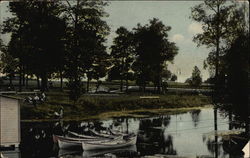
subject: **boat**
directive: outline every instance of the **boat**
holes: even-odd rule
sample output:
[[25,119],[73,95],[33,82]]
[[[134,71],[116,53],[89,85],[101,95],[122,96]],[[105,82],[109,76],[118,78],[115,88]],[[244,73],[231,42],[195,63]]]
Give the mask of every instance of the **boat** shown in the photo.
[[98,136],[92,136],[81,134],[75,133],[77,132],[68,131],[69,134],[75,137],[86,139],[93,139],[102,138]]
[[124,136],[119,137],[115,139],[104,140],[92,141],[82,141],[82,147],[84,151],[92,150],[103,149],[112,149],[125,147],[133,145],[135,145],[137,140],[137,135],[133,134],[132,135]]
[[107,140],[104,138],[97,138],[89,139],[79,138],[67,137],[63,136],[53,135],[53,139],[54,137],[58,142],[59,149],[60,148],[66,148],[77,147],[75,146],[81,147],[83,141],[96,141]]
[[94,135],[100,137],[109,138],[113,139],[111,138],[116,138],[117,136],[109,134],[97,132],[97,131],[89,129],[90,132]]

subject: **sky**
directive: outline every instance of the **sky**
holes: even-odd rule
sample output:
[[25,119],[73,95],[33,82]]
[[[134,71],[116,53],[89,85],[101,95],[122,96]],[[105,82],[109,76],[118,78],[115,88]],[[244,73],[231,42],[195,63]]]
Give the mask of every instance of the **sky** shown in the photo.
[[[128,30],[132,30],[139,23],[143,25],[147,24],[150,19],[157,18],[162,21],[164,25],[169,26],[172,28],[169,32],[169,40],[176,43],[177,47],[179,48],[179,52],[176,56],[173,63],[169,63],[168,67],[170,71],[176,74],[178,78],[177,82],[184,82],[187,78],[191,77],[192,71],[194,66],[198,66],[201,71],[202,76],[203,80],[207,79],[209,76],[208,70],[203,70],[203,62],[207,57],[210,50],[204,46],[200,47],[197,47],[197,44],[192,41],[193,36],[198,33],[202,33],[202,25],[190,19],[191,10],[190,8],[196,5],[201,3],[201,1],[110,1],[108,6],[105,7],[105,11],[110,15],[104,20],[106,20],[111,29],[110,35],[107,38],[107,46],[112,45],[113,38],[116,37],[115,30],[121,26],[125,26]],[[0,13],[0,23],[7,17],[11,15],[8,13],[7,4],[9,2],[1,2]],[[6,43],[9,40],[9,36],[1,36]]]

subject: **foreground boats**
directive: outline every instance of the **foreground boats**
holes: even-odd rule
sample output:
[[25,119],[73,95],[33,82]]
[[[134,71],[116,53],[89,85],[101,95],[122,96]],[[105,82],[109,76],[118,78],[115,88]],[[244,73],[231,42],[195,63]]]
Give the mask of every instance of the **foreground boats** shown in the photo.
[[82,142],[85,141],[98,141],[106,139],[104,138],[99,138],[95,137],[91,138],[77,138],[69,137],[54,135],[53,137],[57,140],[59,148],[69,148],[78,146],[81,147]]
[[90,150],[107,149],[113,149],[125,147],[135,145],[137,140],[137,135],[133,135],[135,134],[131,135],[120,137],[116,139],[112,140],[108,140],[92,141],[82,141],[82,146],[83,150],[87,151]]

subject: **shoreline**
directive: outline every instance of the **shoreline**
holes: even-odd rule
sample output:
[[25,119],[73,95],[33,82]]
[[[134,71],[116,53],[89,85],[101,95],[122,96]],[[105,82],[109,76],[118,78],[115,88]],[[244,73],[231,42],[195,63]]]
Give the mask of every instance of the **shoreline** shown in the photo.
[[188,112],[194,110],[199,110],[208,108],[212,108],[214,106],[211,104],[207,104],[207,105],[192,107],[171,108],[167,108],[149,109],[139,109],[133,110],[115,111],[111,111],[105,112],[92,116],[88,116],[79,118],[75,118],[57,119],[21,119],[21,123],[43,122],[49,122],[66,121],[87,121],[100,120],[104,120],[112,118],[123,117],[142,118],[152,117],[154,116],[165,115],[169,114],[170,115]]

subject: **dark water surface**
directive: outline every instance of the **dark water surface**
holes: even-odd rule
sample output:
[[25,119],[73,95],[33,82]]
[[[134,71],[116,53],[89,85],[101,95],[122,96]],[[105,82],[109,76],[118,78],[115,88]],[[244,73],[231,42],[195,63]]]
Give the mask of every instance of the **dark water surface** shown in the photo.
[[[187,156],[194,157],[202,155],[207,155],[214,156],[216,151],[219,158],[229,157],[226,151],[224,151],[222,144],[222,138],[218,137],[217,143],[215,143],[215,136],[212,134],[214,130],[214,112],[212,108],[206,108],[208,109],[196,110],[185,113],[173,115],[165,115],[147,118],[119,118],[97,121],[94,122],[95,128],[101,126],[119,130],[126,132],[133,132],[138,134],[137,145],[121,149],[89,152],[81,151],[81,149],[61,150],[53,143],[52,138],[53,133],[59,134],[61,131],[56,127],[60,124],[58,122],[34,123],[21,123],[22,140],[20,150],[21,158],[36,158],[59,157],[66,158],[70,157],[75,158],[96,156],[105,157],[103,156],[131,157],[140,157],[157,154]],[[86,122],[64,122],[63,125],[66,129],[77,132],[83,131],[86,124]],[[217,122],[219,131],[226,131],[229,127],[228,118],[218,114],[218,118]]]

